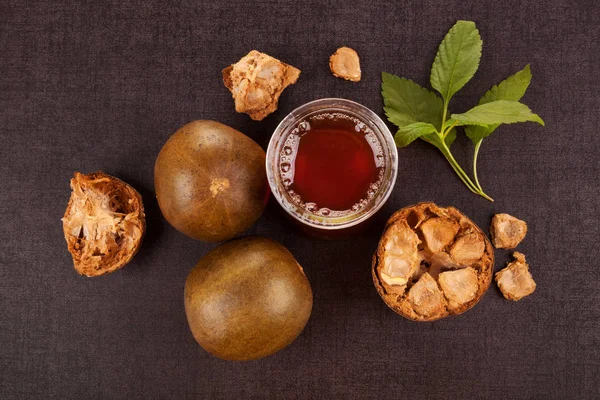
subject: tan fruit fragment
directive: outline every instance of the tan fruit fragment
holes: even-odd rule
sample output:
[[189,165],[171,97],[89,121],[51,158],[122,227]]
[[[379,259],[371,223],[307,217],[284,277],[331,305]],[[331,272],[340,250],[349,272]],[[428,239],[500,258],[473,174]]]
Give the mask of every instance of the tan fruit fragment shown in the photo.
[[529,295],[534,292],[536,288],[536,284],[529,270],[529,266],[526,262],[525,257],[522,253],[514,252],[513,256],[515,260],[507,264],[507,267],[496,273],[495,278],[498,285],[505,298],[510,300],[517,301]]
[[444,294],[448,300],[450,309],[455,309],[474,299],[478,290],[477,272],[471,267],[444,272],[439,275],[439,282]]
[[412,287],[408,292],[407,299],[416,313],[430,318],[439,316],[445,312],[445,303],[444,296],[441,291],[440,291],[436,282],[428,273],[424,273],[421,277]]
[[357,82],[361,80],[360,60],[357,52],[349,47],[342,47],[337,49],[335,53],[330,56],[330,62],[329,60],[330,69],[334,76],[345,79],[350,81]]
[[472,263],[481,258],[485,250],[485,243],[483,237],[479,234],[475,232],[471,232],[458,237],[450,249],[450,255],[459,265],[466,265]]
[[453,241],[459,229],[459,225],[455,222],[445,218],[430,218],[421,225],[421,229],[427,249],[432,253],[436,253],[440,251]]
[[72,256],[75,268],[79,274],[91,277],[109,273],[121,268],[129,262],[140,248],[145,229],[145,218],[143,204],[140,194],[128,184],[114,177],[99,171],[88,175],[76,172],[71,180],[72,193],[63,220],[63,228],[69,251]]
[[260,121],[277,109],[279,97],[286,87],[296,82],[300,74],[300,70],[264,53],[252,50],[235,64],[225,68],[222,72],[224,84],[231,92],[235,102],[236,112],[246,113],[254,120]]
[[417,235],[412,231],[408,225],[404,222],[391,227],[384,238],[384,244],[385,252],[383,258],[383,267],[381,271],[381,278],[389,285],[405,285],[410,277],[418,266],[419,256],[418,257],[417,247],[420,241]]
[[441,271],[443,271],[461,268],[452,258],[449,254],[444,251],[439,252],[432,255],[427,251],[421,251],[421,260],[429,264],[428,273],[435,279],[437,279]]
[[501,214],[497,214],[493,217],[490,229],[490,233],[493,243],[496,248],[513,249],[523,240],[527,232],[527,223],[508,214],[503,213]]

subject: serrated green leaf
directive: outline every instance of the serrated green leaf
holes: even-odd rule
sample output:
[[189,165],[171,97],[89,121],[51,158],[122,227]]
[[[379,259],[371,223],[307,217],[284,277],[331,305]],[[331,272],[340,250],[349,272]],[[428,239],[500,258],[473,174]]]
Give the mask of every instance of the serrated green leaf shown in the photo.
[[398,147],[405,147],[411,143],[418,138],[427,135],[432,134],[436,132],[436,128],[432,124],[423,122],[417,122],[403,127],[399,129],[395,136],[395,142]]
[[[479,105],[498,100],[518,101],[523,97],[530,83],[532,77],[529,64],[525,68],[504,80],[486,92],[479,102]],[[465,133],[471,140],[475,144],[490,135],[499,125],[498,124],[485,127],[472,125],[465,128]]]
[[510,76],[486,92],[479,102],[479,105],[488,103],[497,100],[518,101],[523,97],[531,81],[532,76],[529,63],[524,68],[513,75]]
[[458,21],[448,32],[440,45],[432,67],[430,78],[431,86],[439,92],[447,104],[453,95],[465,85],[473,76],[478,69],[482,48],[482,41],[474,22],[470,21]]
[[407,125],[417,122],[427,122],[437,126],[441,126],[442,105],[442,100],[432,92],[422,87],[409,79],[401,78],[392,74],[382,72],[382,94],[384,101],[384,110],[389,121],[401,128]]
[[474,125],[489,126],[499,124],[508,124],[520,122],[536,122],[544,126],[544,121],[536,114],[531,111],[526,105],[515,101],[498,100],[479,105],[464,113],[460,114],[452,114],[451,118],[459,123],[457,125]]

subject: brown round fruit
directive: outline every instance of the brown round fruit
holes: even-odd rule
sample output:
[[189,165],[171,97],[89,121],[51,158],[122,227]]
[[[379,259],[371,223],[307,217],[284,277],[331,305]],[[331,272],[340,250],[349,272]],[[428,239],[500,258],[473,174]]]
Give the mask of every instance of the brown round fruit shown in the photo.
[[265,208],[269,193],[265,168],[265,153],[259,145],[241,132],[215,121],[194,121],[183,126],[168,140],[161,150],[155,163],[154,176],[156,194],[161,211],[169,223],[181,232],[195,239],[212,242],[227,240],[241,234],[255,223]]
[[120,269],[130,261],[140,248],[145,229],[145,214],[141,196],[134,188],[117,178],[100,171],[86,175],[76,172],[71,180],[72,193],[63,220],[64,235],[76,269],[79,274],[91,277],[102,275]]
[[417,321],[432,321],[452,315],[458,315],[474,306],[489,287],[492,277],[494,258],[493,249],[490,242],[482,231],[476,224],[454,207],[443,208],[431,203],[421,203],[399,210],[389,219],[373,259],[372,270],[373,281],[378,292],[387,305],[397,313],[409,319]]
[[229,360],[250,360],[265,357],[286,347],[301,333],[311,314],[313,298],[310,284],[301,267],[285,247],[269,239],[260,237],[248,237],[230,241],[219,246],[204,256],[187,276],[184,293],[185,311],[190,328],[196,341],[208,352],[218,357]]

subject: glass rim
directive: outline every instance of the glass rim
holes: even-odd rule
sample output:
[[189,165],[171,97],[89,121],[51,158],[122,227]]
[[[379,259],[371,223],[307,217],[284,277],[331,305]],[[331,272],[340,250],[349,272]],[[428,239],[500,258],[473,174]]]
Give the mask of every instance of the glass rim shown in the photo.
[[[386,124],[377,114],[367,107],[354,101],[342,98],[323,98],[308,102],[291,111],[277,126],[269,142],[266,154],[266,169],[269,185],[274,197],[287,214],[304,225],[321,230],[337,230],[352,227],[365,221],[381,209],[391,194],[395,185],[398,169],[398,153],[392,134]],[[307,210],[286,197],[287,193],[283,187],[282,177],[279,173],[279,154],[289,132],[296,124],[312,114],[324,111],[343,112],[356,117],[367,125],[375,134],[383,147],[385,160],[383,181],[375,195],[366,206],[356,212],[343,216],[326,216],[318,215]]]

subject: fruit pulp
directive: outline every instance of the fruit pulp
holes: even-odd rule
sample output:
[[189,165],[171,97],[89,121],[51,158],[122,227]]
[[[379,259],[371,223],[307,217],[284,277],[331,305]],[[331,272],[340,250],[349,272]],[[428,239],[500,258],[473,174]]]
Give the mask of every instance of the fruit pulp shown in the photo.
[[325,216],[344,215],[362,209],[376,193],[383,175],[384,160],[382,147],[375,134],[360,120],[352,116],[341,113],[324,113],[309,117],[299,123],[287,140],[282,154],[290,161],[281,164],[284,185],[294,201],[310,212]]

